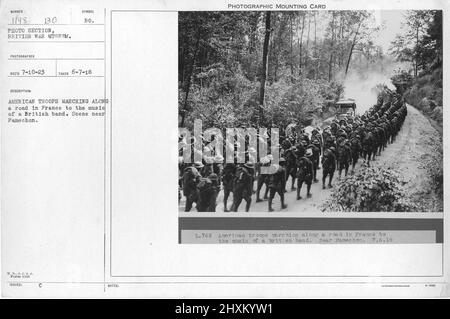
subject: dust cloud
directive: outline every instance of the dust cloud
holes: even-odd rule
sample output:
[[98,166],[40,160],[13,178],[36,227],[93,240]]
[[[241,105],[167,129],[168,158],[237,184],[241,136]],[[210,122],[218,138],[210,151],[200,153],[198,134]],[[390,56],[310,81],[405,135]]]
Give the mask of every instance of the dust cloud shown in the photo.
[[355,99],[356,105],[356,114],[362,114],[377,102],[377,91],[376,89],[377,85],[386,85],[390,89],[395,90],[395,88],[391,82],[390,78],[393,72],[374,72],[372,71],[365,75],[354,72],[348,74],[344,82],[344,98],[350,98]]

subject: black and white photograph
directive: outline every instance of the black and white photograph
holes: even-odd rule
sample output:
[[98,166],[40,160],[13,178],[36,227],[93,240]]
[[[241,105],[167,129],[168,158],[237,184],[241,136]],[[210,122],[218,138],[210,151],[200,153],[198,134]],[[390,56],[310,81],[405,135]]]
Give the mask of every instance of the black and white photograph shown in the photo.
[[442,10],[319,10],[297,11],[228,11],[178,12],[178,150],[178,204],[179,212],[193,214],[211,212],[234,214],[240,212],[266,212],[276,216],[284,213],[329,212],[443,212],[443,93]]
[[256,1],[240,0],[128,0],[0,0],[1,192],[1,296],[9,298],[174,298],[174,305],[164,309],[170,317],[206,317],[279,313],[281,308],[269,298],[441,298],[449,295],[449,240],[447,159],[448,117],[443,107],[450,100],[448,60],[449,0],[313,0],[309,1],[271,0]]

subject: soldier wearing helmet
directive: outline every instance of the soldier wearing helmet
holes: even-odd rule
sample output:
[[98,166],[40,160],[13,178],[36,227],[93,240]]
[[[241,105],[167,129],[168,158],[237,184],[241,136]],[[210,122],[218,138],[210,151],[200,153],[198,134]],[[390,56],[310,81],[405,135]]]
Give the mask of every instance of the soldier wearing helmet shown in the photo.
[[265,156],[260,159],[260,163],[261,171],[257,178],[256,203],[257,202],[261,202],[262,200],[260,197],[260,192],[264,184],[265,185],[266,185],[264,197],[262,198],[267,199],[269,188],[268,184],[269,180],[269,175],[267,171],[267,169],[270,165],[271,160],[270,160],[269,156]]
[[278,192],[281,202],[281,208],[284,209],[288,207],[284,202],[284,194],[286,179],[286,173],[285,168],[286,160],[283,158],[279,158],[279,165],[272,164],[275,172],[269,176],[269,182],[268,184],[270,192],[268,204],[268,211],[271,212],[273,211],[272,203],[275,196]]
[[211,173],[208,177],[202,178],[198,185],[199,194],[197,206],[197,210],[200,212],[215,212],[216,208],[216,201],[220,186],[218,177],[216,173]]
[[328,187],[331,188],[332,186],[332,181],[336,167],[336,150],[334,146],[331,146],[325,150],[322,159],[323,174],[322,177],[322,188],[325,189],[325,186],[326,178],[329,177]]
[[297,159],[297,200],[301,199],[300,192],[304,182],[307,186],[307,197],[311,197],[312,195],[310,192],[312,182],[314,173],[313,172],[313,164],[311,158],[313,154],[312,149],[307,149],[305,155]]
[[186,197],[185,212],[189,212],[191,209],[194,202],[195,204],[198,200],[198,184],[201,179],[201,174],[198,172],[205,166],[200,162],[195,162],[193,166],[185,168],[183,175],[183,195]]
[[255,166],[252,162],[248,162],[243,165],[237,168],[236,173],[234,184],[233,197],[233,211],[237,212],[240,205],[243,199],[246,201],[246,206],[245,211],[248,212],[250,208],[252,191],[253,187],[254,173]]
[[308,149],[310,149],[312,153],[311,160],[313,164],[313,180],[314,182],[318,182],[318,179],[316,178],[318,166],[319,166],[320,157],[321,153],[319,141],[315,140],[308,146]]

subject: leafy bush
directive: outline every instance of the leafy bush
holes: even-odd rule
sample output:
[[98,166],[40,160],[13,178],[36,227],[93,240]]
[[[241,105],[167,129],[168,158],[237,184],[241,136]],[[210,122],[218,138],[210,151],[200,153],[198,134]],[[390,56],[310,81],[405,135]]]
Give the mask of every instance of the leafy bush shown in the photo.
[[[247,106],[248,102],[258,93],[258,84],[250,81],[244,76],[242,70],[238,67],[231,71],[226,69],[220,64],[216,64],[198,75],[195,82],[192,86],[189,98],[190,111],[186,120],[186,126],[191,129],[195,119],[202,119],[204,128],[215,127],[223,129],[229,127],[245,124],[241,122],[248,120],[251,110]],[[182,94],[179,99],[180,109],[184,101],[184,97]]]
[[[422,74],[414,80],[410,87],[405,91],[404,96],[408,103],[416,107],[424,113],[432,118],[440,124],[442,124],[442,105],[443,101],[442,78],[442,68],[437,68],[430,74]],[[435,111],[436,107],[440,107],[440,110]]]
[[437,87],[442,88],[443,76],[443,72],[442,68],[436,68],[432,73],[432,80],[435,84]]
[[[267,83],[263,113],[263,118],[259,119],[259,93],[260,86],[259,82],[252,82],[246,77],[240,67],[236,66],[231,70],[225,69],[221,64],[217,63],[197,74],[188,98],[189,111],[185,123],[186,128],[192,129],[194,119],[201,119],[204,128],[215,127],[222,129],[229,127],[246,126],[246,127],[255,126],[259,124],[264,127],[276,127],[283,128],[293,122],[304,126],[310,125],[316,114],[320,112],[325,99],[338,99],[342,93],[344,87],[336,82],[307,79],[303,77],[290,79],[281,78],[278,82]],[[179,109],[183,108],[185,94],[180,89],[179,96]]]
[[329,200],[322,207],[323,211],[369,212],[390,211],[400,212],[405,211],[412,211],[416,208],[404,200],[405,195],[400,187],[402,183],[398,173],[394,170],[379,167],[375,168],[366,166],[360,171],[354,175],[349,175],[338,182],[333,191]]
[[391,81],[396,88],[397,92],[401,94],[403,94],[407,89],[411,87],[413,80],[411,75],[407,72],[399,69],[395,72],[391,78]]
[[431,114],[431,117],[440,124],[442,125],[443,114],[443,110],[442,107],[435,107]]
[[442,123],[442,112],[434,112],[435,106],[442,106],[443,101],[442,78],[442,68],[440,67],[430,72],[422,72],[417,78],[413,79],[409,73],[403,70],[397,70],[391,78],[392,83],[396,86],[397,92],[403,95],[407,102],[420,110],[427,115],[430,116],[440,124]]
[[431,158],[427,163],[426,167],[431,178],[433,188],[436,194],[442,199],[443,197],[443,157],[442,140],[435,143],[434,148],[432,152],[430,152]]
[[435,99],[436,104],[440,106],[444,105],[443,104],[443,89],[441,88],[437,88],[434,93]]
[[313,118],[313,114],[321,109],[325,99],[332,97],[340,90],[340,87],[334,83],[329,83],[325,81],[316,81],[304,78],[301,78],[294,82],[281,80],[267,87],[266,99],[264,111],[265,115],[273,122],[266,124],[284,127],[293,122],[298,123],[304,126],[310,125]]

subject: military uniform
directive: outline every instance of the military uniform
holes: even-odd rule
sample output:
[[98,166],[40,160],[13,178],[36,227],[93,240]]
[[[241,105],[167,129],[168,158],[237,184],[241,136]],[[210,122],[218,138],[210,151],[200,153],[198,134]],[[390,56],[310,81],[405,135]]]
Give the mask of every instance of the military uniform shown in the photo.
[[298,159],[297,162],[297,168],[298,166],[297,175],[297,199],[301,199],[300,192],[303,184],[304,182],[307,186],[307,197],[311,197],[310,190],[313,178],[313,164],[310,158],[311,155],[312,157],[312,152],[308,152],[306,153],[310,156],[304,156]]
[[370,166],[370,161],[373,153],[374,143],[374,138],[370,128],[370,126],[365,133],[363,138],[362,145],[364,161],[366,161],[369,166]]
[[322,179],[322,188],[325,189],[325,185],[326,177],[329,177],[329,181],[328,186],[332,188],[332,181],[333,177],[336,167],[336,161],[335,148],[333,147],[329,147],[331,148],[325,150],[322,159],[323,174]]
[[304,133],[300,134],[299,141],[302,142],[306,143],[307,146],[310,142],[310,139],[308,135],[309,134],[307,134],[303,132]]
[[236,167],[234,163],[226,163],[222,171],[222,181],[224,193],[224,199],[223,197],[224,207],[224,212],[228,212],[227,206],[227,202],[230,192],[233,192],[234,186],[234,180],[236,171]]
[[355,135],[351,138],[350,145],[351,143],[350,149],[351,147],[352,168],[352,173],[354,172],[355,166],[359,158],[359,156],[361,149],[360,139],[359,135]]
[[202,177],[206,178],[207,177],[212,173],[213,173],[213,165],[212,163],[208,163],[202,167],[199,171]]
[[221,181],[223,168],[223,163],[224,159],[222,156],[216,155],[218,156],[215,156],[213,165],[212,166],[212,173],[217,175],[216,176],[218,177],[218,182],[220,186]]
[[197,212],[215,212],[216,208],[216,201],[219,190],[218,177],[216,174],[212,173],[206,178],[202,178],[198,185],[199,195],[197,206]]
[[296,161],[296,157],[295,153],[297,149],[295,147],[290,149],[285,152],[284,159],[286,159],[286,163],[285,161],[286,166],[285,171],[286,175],[285,179],[288,180],[288,179],[290,175],[292,180],[291,183],[291,190],[295,190],[294,184],[297,170]]
[[334,136],[330,134],[331,135],[327,135],[324,139],[324,149],[326,149],[332,147],[336,147],[336,141]]
[[292,145],[289,139],[285,138],[282,143],[281,145],[284,150],[286,150],[292,147]]
[[336,136],[337,133],[339,129],[339,127],[338,123],[334,122],[333,121],[330,125],[330,130],[332,135]]
[[183,161],[183,157],[182,156],[178,158],[178,201],[179,203],[182,197],[183,181],[183,179],[185,165]]
[[203,164],[197,162],[195,166],[188,167],[184,170],[183,179],[183,194],[186,198],[185,212],[189,212],[191,210],[193,203],[197,202],[199,193],[197,186],[200,181],[201,176],[198,170],[199,169],[203,168]]
[[349,145],[348,140],[343,140],[339,145],[338,143],[337,154],[337,158],[339,174],[339,179],[341,176],[342,170],[345,170],[345,176],[347,176],[348,171],[350,162],[351,160],[351,150]]
[[323,140],[322,136],[317,128],[312,131],[312,135],[311,142],[314,143],[314,141],[318,141],[319,145],[319,147],[322,151],[323,144]]
[[233,211],[237,213],[239,206],[243,199],[246,201],[246,207],[245,209],[247,213],[250,208],[253,183],[254,173],[254,167],[253,163],[247,163],[243,166],[236,168],[236,174],[234,183],[233,198]]
[[256,203],[257,202],[261,202],[262,200],[260,197],[260,192],[264,184],[265,185],[266,185],[264,196],[265,197],[262,198],[267,199],[268,194],[269,190],[268,184],[269,180],[269,175],[266,171],[266,170],[270,165],[270,160],[267,156],[262,158],[259,164],[260,170],[260,171],[257,177]]
[[313,164],[313,180],[314,182],[318,182],[317,175],[317,170],[319,165],[320,157],[321,152],[318,144],[310,144],[308,147],[312,152],[311,160]]
[[282,210],[288,206],[284,202],[284,192],[286,180],[286,172],[283,166],[285,162],[283,158],[279,160],[281,164],[276,167],[276,172],[269,176],[269,184],[268,184],[270,191],[269,199],[268,204],[268,210],[269,212],[273,211],[272,203],[276,193],[278,193],[280,197]]
[[305,155],[306,150],[306,146],[307,146],[306,142],[302,141],[296,145],[294,153],[295,154],[297,158],[302,157]]

